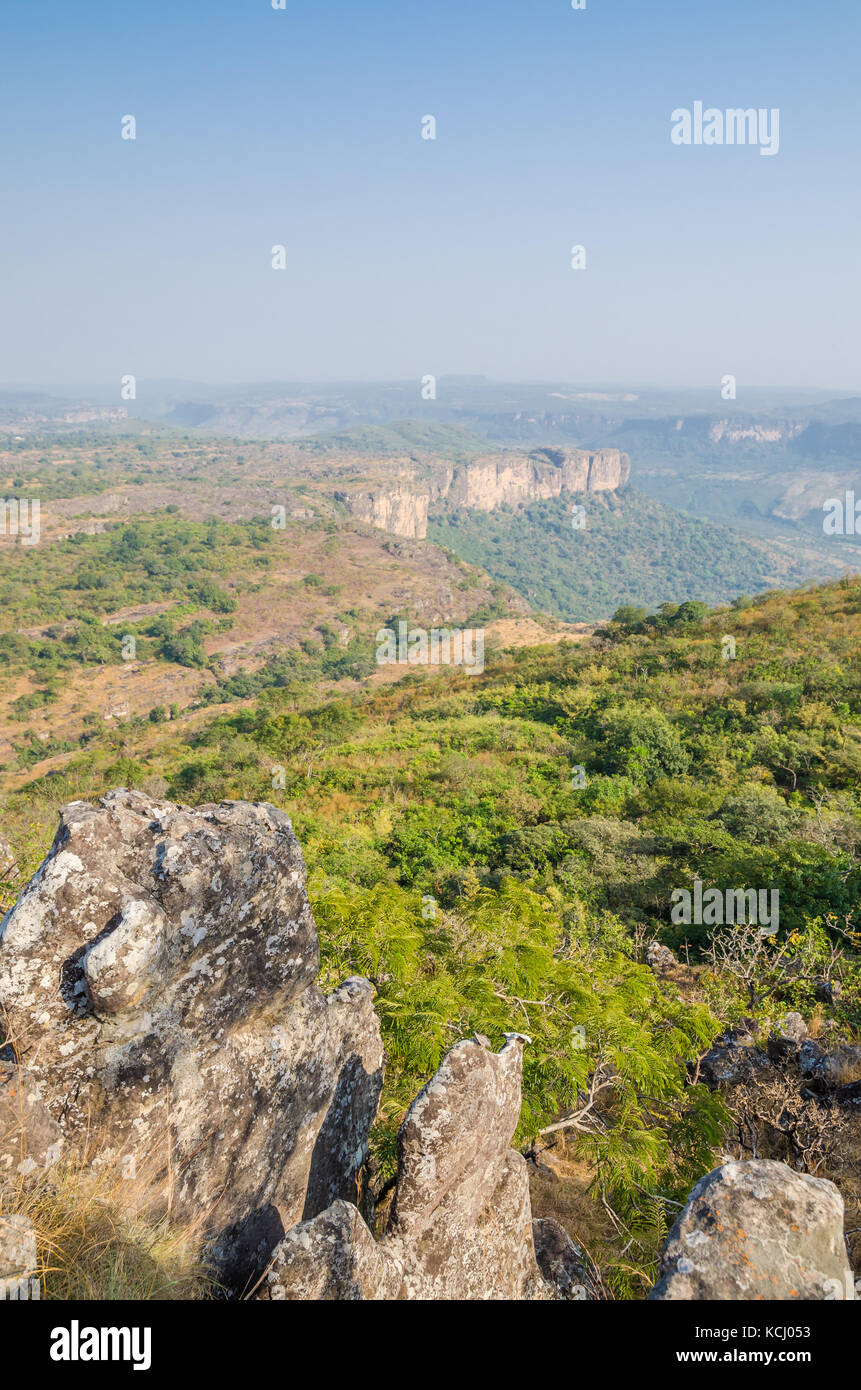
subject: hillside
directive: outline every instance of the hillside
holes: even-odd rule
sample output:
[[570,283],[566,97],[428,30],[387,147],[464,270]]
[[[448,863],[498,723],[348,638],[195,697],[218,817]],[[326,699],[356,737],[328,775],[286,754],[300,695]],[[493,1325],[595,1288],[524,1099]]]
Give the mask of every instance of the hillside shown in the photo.
[[[327,986],[361,973],[374,983],[387,1065],[381,1117],[372,1145],[380,1181],[393,1171],[395,1130],[413,1096],[454,1040],[474,1031],[498,1041],[515,1023],[534,1040],[525,1055],[521,1144],[580,1106],[591,1076],[614,1075],[612,1097],[557,1156],[566,1180],[558,1189],[535,1173],[537,1213],[560,1214],[600,1261],[620,1296],[640,1296],[652,1281],[667,1214],[729,1145],[747,1093],[686,1085],[687,1071],[721,1030],[746,1018],[762,1041],[790,1009],[800,1011],[817,1037],[853,1041],[861,1028],[857,911],[861,841],[861,584],[853,579],[791,595],[771,594],[714,614],[692,603],[651,618],[630,610],[600,635],[581,643],[496,652],[483,675],[417,670],[382,688],[352,688],[327,699],[310,687],[271,688],[230,708],[165,723],[127,717],[48,774],[4,794],[2,825],[20,867],[3,885],[7,904],[46,851],[60,803],[97,797],[118,783],[193,804],[231,799],[271,802],[289,812],[305,855]],[[709,958],[707,926],[672,920],[673,892],[709,888],[779,893],[779,932],[736,959]],[[847,1228],[858,1227],[858,1149],[832,1117],[815,1171],[837,1178],[847,1203]],[[640,963],[655,936],[687,960],[662,982]],[[808,1148],[776,1149],[769,1151],[804,1164]],[[610,1204],[618,1229],[609,1224],[597,1195]],[[797,1101],[814,1124],[817,1102]]]
[[[840,569],[836,561],[792,543],[759,540],[672,509],[633,486],[618,493],[571,495],[500,509],[489,516],[473,510],[431,513],[427,537],[514,588],[536,607],[568,620],[593,621],[608,617],[620,604],[631,603],[652,607],[666,601],[691,598],[713,603],[724,602],[739,594],[797,585],[813,575],[823,578]],[[583,508],[577,529],[572,523],[572,507]]]

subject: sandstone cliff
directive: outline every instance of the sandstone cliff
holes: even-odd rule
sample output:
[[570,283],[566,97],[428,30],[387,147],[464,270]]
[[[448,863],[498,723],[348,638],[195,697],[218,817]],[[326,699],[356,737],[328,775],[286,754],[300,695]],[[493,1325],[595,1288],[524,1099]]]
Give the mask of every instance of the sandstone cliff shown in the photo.
[[631,472],[628,455],[612,448],[594,451],[545,447],[527,454],[505,451],[453,466],[441,465],[431,469],[430,476],[411,485],[401,482],[394,486],[385,485],[365,491],[341,492],[336,495],[358,519],[402,537],[425,539],[429,509],[439,506],[447,510],[465,508],[489,512],[499,507],[560,496],[564,492],[576,493],[614,490],[626,484]]

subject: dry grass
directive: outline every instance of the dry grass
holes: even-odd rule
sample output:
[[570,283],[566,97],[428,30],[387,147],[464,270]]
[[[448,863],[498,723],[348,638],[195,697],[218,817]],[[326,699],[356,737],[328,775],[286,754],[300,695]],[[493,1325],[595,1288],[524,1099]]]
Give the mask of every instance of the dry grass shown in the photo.
[[199,1229],[175,1225],[166,1218],[147,1219],[141,1216],[133,1193],[114,1174],[82,1164],[63,1164],[19,1182],[17,1187],[0,1196],[0,1214],[20,1213],[30,1218],[36,1234],[42,1297],[51,1300],[195,1300],[214,1295],[215,1289],[201,1259],[202,1238]]
[[[560,1136],[555,1143],[544,1148],[537,1147],[538,1166],[529,1164],[529,1182],[533,1218],[551,1218],[557,1221],[590,1258],[597,1270],[604,1269],[618,1253],[618,1233],[607,1211],[595,1197],[593,1186],[595,1175],[594,1168],[576,1156],[573,1148]],[[605,1287],[604,1298],[612,1298],[612,1293]],[[546,1166],[550,1171],[541,1171]]]

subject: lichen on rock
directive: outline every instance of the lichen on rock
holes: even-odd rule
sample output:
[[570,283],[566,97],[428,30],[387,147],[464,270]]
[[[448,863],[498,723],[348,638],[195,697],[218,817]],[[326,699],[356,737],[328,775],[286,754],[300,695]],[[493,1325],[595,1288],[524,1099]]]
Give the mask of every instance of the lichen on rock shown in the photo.
[[191,809],[117,790],[94,805],[77,801],[65,807],[50,854],[0,927],[0,999],[16,1070],[23,1070],[65,1142],[80,1147],[98,1145],[98,1162],[112,1163],[139,1183],[143,1200],[203,1224],[219,1275],[234,1293],[258,1277],[283,1232],[342,1196],[356,1197],[381,1086],[382,1045],[369,982],[350,980],[327,999],[316,986],[320,950],[305,886],[303,857],[287,815],[271,805],[230,802]]

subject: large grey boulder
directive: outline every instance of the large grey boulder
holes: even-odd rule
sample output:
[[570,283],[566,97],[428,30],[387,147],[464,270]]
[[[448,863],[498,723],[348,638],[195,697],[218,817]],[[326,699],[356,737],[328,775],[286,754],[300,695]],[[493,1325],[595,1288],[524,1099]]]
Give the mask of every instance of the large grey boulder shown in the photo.
[[326,998],[316,985],[320,951],[307,895],[301,851],[287,816],[272,805],[229,802],[192,809],[117,790],[94,806],[80,801],[66,806],[49,856],[0,926],[0,997],[15,1063],[25,1070],[66,1142],[95,1150],[96,1162],[112,1164],[140,1189],[142,1203],[169,1209],[176,1221],[195,1220],[210,1237],[213,1258],[228,1288],[236,1293],[258,1276],[283,1233],[340,1198],[360,1196],[368,1133],[377,1109],[382,1073],[382,1045],[369,982],[352,979]]
[[565,1263],[565,1290],[543,1279],[536,1259],[526,1161],[510,1147],[520,1114],[523,1037],[512,1033],[498,1054],[473,1041],[461,1041],[447,1053],[437,1072],[416,1098],[400,1130],[396,1192],[387,1231],[377,1242],[356,1209],[341,1201],[288,1233],[276,1251],[263,1296],[275,1299],[419,1299],[426,1300],[551,1299],[571,1296],[571,1253],[557,1241],[560,1264]]
[[653,1300],[831,1300],[847,1296],[844,1290],[853,1286],[843,1236],[843,1200],[834,1183],[800,1174],[781,1163],[763,1160],[726,1163],[705,1176],[695,1187],[669,1236],[662,1256],[661,1277],[649,1296]]

